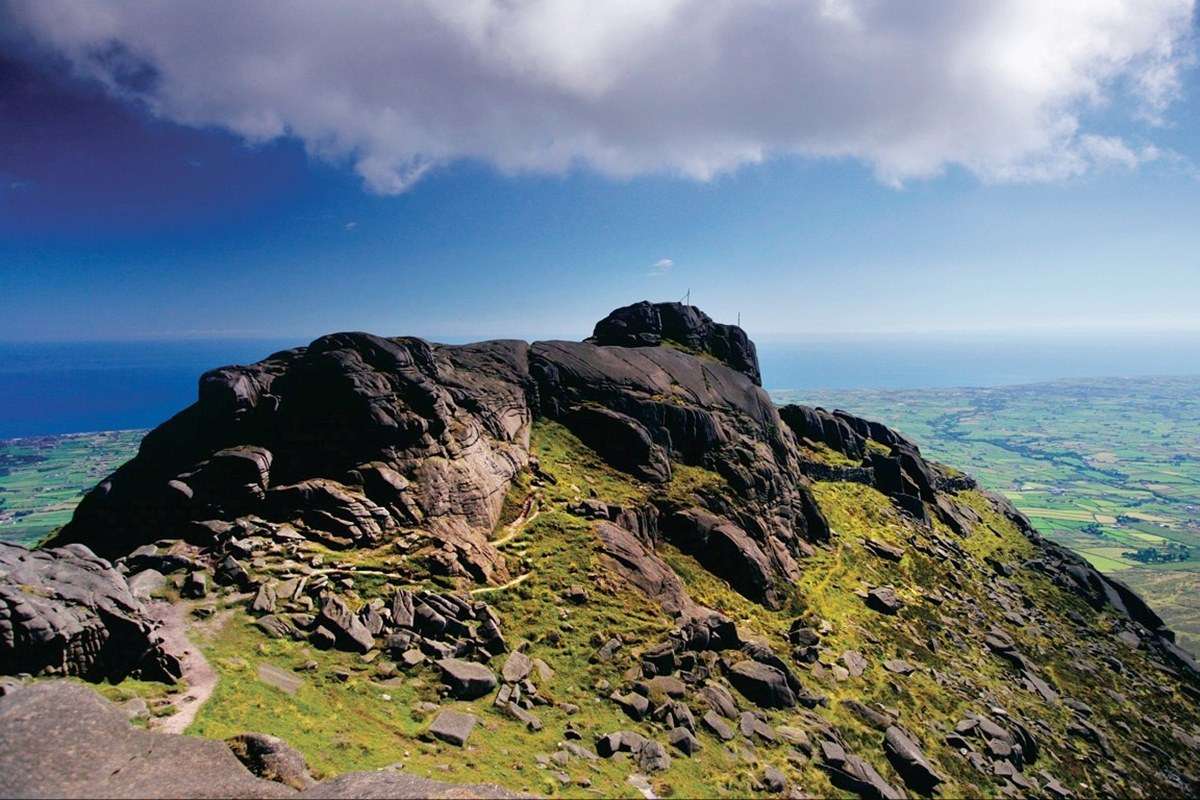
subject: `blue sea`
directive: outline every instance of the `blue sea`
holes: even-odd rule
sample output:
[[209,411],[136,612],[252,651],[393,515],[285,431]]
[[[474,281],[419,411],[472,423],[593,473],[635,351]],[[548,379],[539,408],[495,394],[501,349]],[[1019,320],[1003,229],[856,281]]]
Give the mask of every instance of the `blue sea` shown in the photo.
[[[1121,336],[1031,336],[970,337],[946,335],[863,336],[832,339],[760,340],[758,344],[767,389],[935,388],[957,386],[994,386],[1070,378],[1200,374],[1200,334],[1144,334]],[[221,365],[256,361],[272,353],[304,342],[260,339],[158,342],[0,343],[0,438],[153,427],[194,401],[201,372]]]

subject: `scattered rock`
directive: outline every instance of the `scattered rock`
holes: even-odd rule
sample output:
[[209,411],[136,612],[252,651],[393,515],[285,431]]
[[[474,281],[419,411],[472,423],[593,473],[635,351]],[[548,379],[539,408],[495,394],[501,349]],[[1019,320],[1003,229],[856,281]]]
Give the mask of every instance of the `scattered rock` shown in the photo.
[[428,733],[437,738],[450,744],[461,747],[465,745],[478,720],[474,715],[451,710],[442,710],[428,728]]
[[774,667],[748,659],[736,663],[729,670],[728,677],[731,684],[742,694],[757,705],[764,708],[793,708],[797,703],[796,697],[782,672]]
[[841,659],[850,677],[860,677],[866,669],[867,665],[866,659],[857,651],[850,650],[843,652]]
[[637,764],[643,772],[652,773],[666,771],[670,766],[670,757],[661,744],[653,740],[645,740],[644,744],[635,754]]
[[449,688],[451,696],[468,700],[481,697],[496,689],[497,680],[493,672],[484,665],[459,659],[449,658],[435,662],[442,672],[442,680]]
[[278,598],[276,588],[273,583],[264,583],[259,588],[254,599],[251,607],[254,612],[267,614],[271,614],[275,612]]
[[883,667],[888,671],[895,674],[906,676],[914,672],[916,668],[913,665],[902,659],[890,659],[882,662]]
[[225,740],[233,754],[254,774],[261,778],[284,784],[298,790],[303,790],[315,784],[302,754],[277,737],[259,733],[247,733]]
[[885,614],[896,614],[904,605],[892,587],[888,586],[874,587],[868,591],[866,600],[868,607]]
[[717,736],[724,741],[728,741],[733,739],[735,735],[733,728],[718,714],[713,709],[705,712],[702,718],[702,723]]
[[890,561],[897,562],[901,561],[904,553],[903,549],[892,546],[867,537],[863,541],[866,548],[872,553],[880,557]]
[[180,593],[182,597],[193,599],[201,599],[207,596],[208,592],[208,581],[207,574],[199,569],[188,574],[180,588]]
[[622,646],[622,641],[618,638],[611,638],[595,652],[590,660],[593,663],[606,663],[612,660],[613,657]]
[[885,731],[890,727],[896,724],[896,720],[890,715],[865,705],[855,699],[845,699],[841,701],[841,705],[866,724],[881,731]]
[[684,727],[677,727],[668,732],[668,742],[689,757],[701,748],[700,742],[694,736],[693,732]]
[[736,720],[739,715],[739,709],[733,697],[722,685],[710,683],[702,687],[699,693],[700,698],[706,702],[714,711],[727,719]]
[[543,725],[540,719],[536,716],[523,708],[517,702],[508,702],[505,708],[510,715],[525,725],[528,730],[534,732],[541,730]]
[[568,602],[574,605],[585,605],[588,601],[588,593],[582,586],[576,585],[571,585],[563,594],[563,599]]
[[623,693],[614,692],[609,698],[615,702],[634,720],[642,720],[648,713],[650,706],[649,700],[643,695],[636,693]]
[[776,794],[783,793],[787,787],[787,780],[785,775],[778,769],[772,766],[767,766],[763,773],[762,784],[765,791],[772,794]]
[[938,784],[945,780],[931,766],[918,746],[909,735],[898,727],[892,726],[887,729],[885,735],[885,752],[889,760],[904,780],[908,787],[922,794],[930,794]]
[[350,610],[340,597],[330,596],[323,605],[317,623],[334,634],[337,648],[354,652],[365,653],[376,647],[374,637],[358,618]]
[[[255,625],[264,633],[271,638],[299,638],[299,630],[289,619],[275,615],[269,614],[255,620]],[[334,640],[332,633],[323,628],[329,635],[329,645],[332,646]]]
[[149,600],[152,594],[160,590],[165,584],[165,576],[157,570],[151,569],[145,569],[129,577],[128,583],[130,591],[137,599],[144,601]]
[[846,753],[842,746],[830,741],[822,741],[819,748],[820,766],[830,774],[831,781],[836,787],[853,793],[864,799],[879,800],[903,800],[903,794],[884,780],[871,764],[856,756]]
[[532,670],[534,664],[524,653],[514,650],[508,656],[501,669],[501,676],[504,681],[510,683],[517,683],[528,677]]

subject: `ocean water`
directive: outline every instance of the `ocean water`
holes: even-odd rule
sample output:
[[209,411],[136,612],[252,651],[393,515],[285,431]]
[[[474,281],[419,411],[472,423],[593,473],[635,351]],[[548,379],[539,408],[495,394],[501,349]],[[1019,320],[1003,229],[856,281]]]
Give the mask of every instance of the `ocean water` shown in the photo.
[[224,340],[216,341],[47,343],[0,343],[0,439],[40,435],[154,427],[196,400],[199,376],[208,369],[232,363],[253,362],[299,342],[259,340]]
[[[767,389],[931,388],[955,386],[991,386],[1070,378],[1200,374],[1200,334],[1111,337],[1076,336],[1044,337],[864,336],[835,339],[767,340],[757,343]],[[153,427],[195,400],[199,375],[209,369],[231,363],[247,363],[303,342],[276,340],[192,340],[172,342],[0,343],[0,438]]]

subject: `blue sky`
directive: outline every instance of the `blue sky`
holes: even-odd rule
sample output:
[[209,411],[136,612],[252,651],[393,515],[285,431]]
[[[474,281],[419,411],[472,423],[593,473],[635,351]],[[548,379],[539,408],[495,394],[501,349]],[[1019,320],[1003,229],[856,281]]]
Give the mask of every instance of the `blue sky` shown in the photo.
[[[169,43],[176,19],[105,19],[100,32],[39,17],[35,6],[19,2],[0,5],[0,21],[35,37],[0,38],[0,340],[61,340],[226,337],[307,338],[340,328],[455,340],[487,336],[581,336],[610,308],[640,299],[677,299],[690,289],[695,302],[718,318],[742,322],[759,339],[824,333],[1197,328],[1200,293],[1200,80],[1190,50],[1196,27],[1191,3],[1165,3],[1161,26],[1135,38],[1067,65],[1077,79],[1025,108],[1008,108],[1002,91],[968,115],[954,112],[958,89],[940,89],[938,66],[911,88],[851,84],[867,110],[849,115],[840,104],[780,120],[769,98],[739,111],[757,118],[732,140],[717,106],[736,95],[696,96],[648,127],[637,95],[609,86],[575,85],[609,54],[602,42],[579,70],[574,53],[533,66],[566,82],[543,119],[566,121],[551,131],[456,103],[483,89],[441,64],[428,67],[444,84],[435,110],[451,121],[421,129],[364,123],[419,101],[366,90],[347,75],[336,114],[310,119],[320,88],[306,83],[296,104],[289,84],[248,87],[247,71],[208,71],[212,83],[188,84],[193,68]],[[888,138],[897,112],[875,93],[911,90],[911,104],[931,111]],[[919,38],[950,23],[877,20],[856,8],[861,22]],[[991,112],[1004,135],[983,143],[975,119]],[[650,63],[646,73],[672,101],[669,68]],[[999,53],[1010,45],[1008,29],[987,29]],[[1083,17],[1055,22],[1065,31],[1095,23]],[[971,19],[961,22],[964,40],[983,35]],[[505,79],[516,104],[529,89]],[[828,131],[810,121],[815,114],[838,120]],[[296,52],[300,40],[277,42],[280,53]],[[419,51],[402,69],[423,69]],[[1169,33],[1175,49],[1163,56],[1162,40]],[[957,135],[928,144],[943,129]],[[793,100],[816,103],[829,92]]]

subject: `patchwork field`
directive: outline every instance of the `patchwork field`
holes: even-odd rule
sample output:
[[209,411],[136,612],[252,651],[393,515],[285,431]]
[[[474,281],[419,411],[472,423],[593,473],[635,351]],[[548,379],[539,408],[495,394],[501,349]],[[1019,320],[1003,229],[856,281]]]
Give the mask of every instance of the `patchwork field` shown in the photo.
[[1193,652],[1200,651],[1200,376],[1143,379],[1072,381],[1007,387],[892,391],[856,390],[771,392],[777,402],[798,402],[845,410],[892,425],[916,440],[927,455],[973,474],[985,487],[1005,494],[1048,536],[1083,554],[1098,568],[1117,577],[1147,596]]
[[55,529],[68,521],[75,506],[83,494],[120,465],[133,456],[145,431],[113,431],[107,432],[0,440],[0,539],[28,545],[38,542]]

